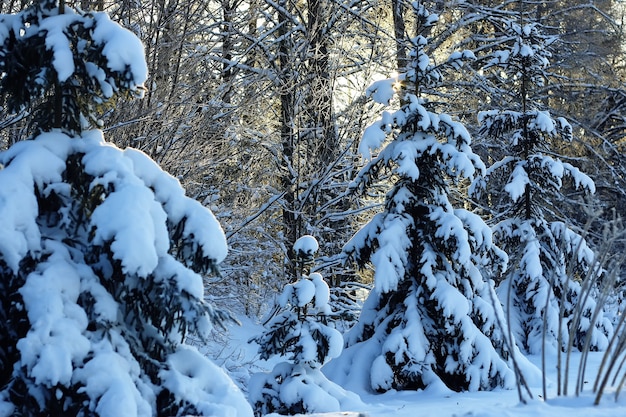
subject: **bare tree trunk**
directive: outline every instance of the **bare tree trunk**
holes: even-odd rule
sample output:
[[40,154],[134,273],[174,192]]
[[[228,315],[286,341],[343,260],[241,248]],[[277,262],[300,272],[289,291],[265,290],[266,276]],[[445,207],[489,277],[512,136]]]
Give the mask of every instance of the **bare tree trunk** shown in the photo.
[[281,185],[285,193],[282,211],[284,242],[288,256],[286,270],[288,281],[296,280],[295,257],[293,251],[293,245],[297,238],[297,221],[295,209],[296,195],[296,180],[293,167],[295,144],[294,122],[295,116],[293,74],[289,57],[290,51],[289,20],[284,11],[288,4],[287,0],[280,0],[279,21],[279,66],[281,83],[279,92],[281,108],[280,118],[282,153],[283,158],[281,162]]
[[405,9],[403,0],[392,0],[392,7],[394,30],[397,51],[396,53],[397,71],[400,73],[404,72],[408,63],[407,59],[406,30],[404,18],[404,13]]
[[222,56],[223,60],[222,81],[225,88],[222,99],[223,102],[228,105],[232,103],[232,88],[233,68],[231,62],[232,58],[233,38],[233,18],[236,12],[235,1],[233,0],[222,0],[223,19],[222,28]]
[[313,156],[318,161],[316,165],[321,170],[335,159],[338,149],[338,140],[335,130],[333,116],[333,83],[329,61],[329,34],[325,25],[328,20],[328,12],[330,5],[323,0],[308,0],[308,19],[307,26],[309,38],[309,73],[310,81],[307,113],[310,125],[306,129],[312,134],[314,142],[310,146]]

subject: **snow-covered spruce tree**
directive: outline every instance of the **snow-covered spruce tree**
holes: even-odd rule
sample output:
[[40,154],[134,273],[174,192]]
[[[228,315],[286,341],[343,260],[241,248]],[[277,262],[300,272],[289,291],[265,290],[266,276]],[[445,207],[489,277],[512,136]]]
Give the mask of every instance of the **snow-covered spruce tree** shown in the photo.
[[329,360],[338,356],[342,349],[343,339],[339,332],[327,324],[327,319],[331,312],[329,305],[330,292],[328,286],[319,273],[306,274],[307,265],[311,263],[319,245],[313,236],[307,235],[296,240],[293,248],[302,276],[297,282],[286,286],[279,300],[281,311],[269,321],[267,332],[250,340],[258,343],[261,360],[275,356],[285,357],[286,361],[278,363],[271,372],[253,374],[249,384],[249,399],[257,415],[276,413],[287,415],[324,412],[334,412],[356,407],[362,405],[358,396],[345,390],[327,379],[321,371],[321,367]]
[[[537,24],[521,24],[506,20],[501,25],[503,33],[498,49],[490,53],[483,70],[495,79],[495,85],[507,90],[494,92],[498,97],[515,96],[519,101],[510,103],[512,108],[479,113],[480,136],[500,142],[506,156],[488,169],[486,176],[478,178],[471,186],[471,193],[488,204],[496,219],[503,219],[494,228],[494,240],[509,256],[509,267],[497,290],[510,318],[510,325],[521,348],[531,353],[540,353],[544,345],[551,350],[566,347],[569,342],[580,348],[589,329],[597,328],[591,339],[591,350],[602,349],[607,346],[607,337],[612,331],[610,323],[600,315],[594,324],[589,322],[596,304],[591,297],[580,297],[581,285],[575,279],[587,276],[594,263],[594,255],[582,236],[573,230],[561,216],[557,206],[565,200],[562,189],[566,180],[571,180],[574,186],[587,194],[593,193],[595,188],[592,180],[573,166],[555,157],[553,147],[556,141],[572,141],[572,127],[563,117],[554,118],[541,104],[532,100],[534,88],[544,87],[550,76],[547,69],[550,56],[549,48],[556,38],[542,35]],[[571,317],[575,308],[581,308],[585,319],[572,323]],[[570,341],[570,333],[575,339]]]
[[0,153],[0,378],[0,416],[58,416],[141,417],[195,415],[228,416],[252,416],[247,400],[223,372],[184,341],[190,331],[206,339],[212,325],[229,319],[229,315],[215,310],[203,301],[203,274],[212,272],[227,253],[224,234],[212,213],[185,195],[177,180],[165,173],[146,155],[133,149],[121,150],[105,142],[101,132],[82,130],[98,106],[110,106],[119,94],[140,95],[147,74],[142,45],[134,35],[111,21],[106,14],[77,12],[48,1],[39,1],[15,16],[0,15],[0,93],[11,110],[32,112],[36,135]]
[[[383,169],[392,169],[393,187],[387,194],[384,208],[348,242],[343,250],[361,267],[370,261],[375,269],[375,286],[366,301],[358,322],[347,335],[347,349],[324,370],[330,378],[347,387],[359,380],[364,385],[357,388],[377,391],[419,389],[442,382],[452,390],[486,390],[514,384],[514,375],[507,361],[507,352],[503,335],[496,322],[503,311],[494,300],[493,283],[482,275],[483,267],[503,268],[507,257],[492,243],[491,230],[479,217],[463,209],[454,209],[449,200],[452,182],[483,173],[485,166],[470,148],[471,138],[464,126],[446,114],[437,112],[437,104],[428,100],[429,94],[435,92],[442,79],[443,71],[456,69],[474,55],[468,52],[454,53],[440,66],[434,65],[426,53],[428,39],[420,34],[414,38],[410,67],[396,80],[376,81],[367,91],[375,101],[385,104],[393,97],[395,81],[402,108],[394,112],[385,112],[380,119],[365,130],[360,147],[367,157],[371,149],[380,147],[387,137],[392,139],[371,162],[362,169],[353,185],[365,191]],[[414,4],[419,33],[425,33],[438,18],[417,2]]]

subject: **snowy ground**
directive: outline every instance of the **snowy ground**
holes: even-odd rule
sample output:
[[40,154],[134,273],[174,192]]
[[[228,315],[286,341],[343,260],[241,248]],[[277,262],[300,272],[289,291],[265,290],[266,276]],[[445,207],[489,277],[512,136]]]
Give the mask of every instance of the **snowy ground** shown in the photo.
[[[457,393],[443,389],[436,388],[418,392],[390,392],[383,394],[358,393],[366,406],[360,410],[348,410],[344,413],[324,414],[315,414],[316,417],[358,417],[362,416],[375,417],[391,416],[398,417],[586,417],[615,417],[626,416],[626,393],[622,394],[616,403],[613,390],[607,392],[599,407],[593,405],[595,397],[591,390],[595,376],[594,372],[598,368],[602,353],[591,353],[587,374],[588,387],[581,396],[556,397],[556,372],[553,361],[552,366],[548,365],[548,398],[546,402],[542,397],[541,378],[534,380],[530,385],[535,399],[526,404],[520,404],[516,390],[503,390],[492,392]],[[247,345],[247,340],[261,331],[261,327],[248,319],[243,319],[243,325],[239,327],[232,326],[229,333],[219,337],[220,341],[210,348],[208,353],[218,365],[226,367],[236,381],[243,385],[250,373],[270,369],[271,364],[260,360],[256,354],[256,346]],[[540,366],[540,357],[536,356],[528,359]],[[578,365],[579,355],[573,357],[572,363]],[[571,379],[575,378],[576,372],[571,372]],[[572,382],[570,390],[575,388]]]

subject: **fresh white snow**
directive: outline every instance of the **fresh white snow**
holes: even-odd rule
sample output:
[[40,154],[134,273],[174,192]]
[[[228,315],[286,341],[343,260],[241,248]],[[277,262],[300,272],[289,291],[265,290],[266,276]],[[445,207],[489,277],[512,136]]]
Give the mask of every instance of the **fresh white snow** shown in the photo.
[[[607,391],[599,406],[593,406],[595,395],[591,390],[603,353],[591,351],[585,379],[585,388],[582,394],[577,397],[572,392],[580,358],[580,353],[574,353],[571,360],[572,368],[569,380],[570,395],[557,397],[557,389],[556,356],[547,355],[547,399],[543,398],[542,381],[539,373],[527,374],[529,386],[534,397],[525,404],[520,403],[516,389],[500,389],[493,391],[463,392],[459,393],[451,391],[442,385],[434,385],[423,391],[389,391],[383,394],[378,394],[366,391],[367,381],[358,381],[358,372],[351,372],[355,377],[347,387],[357,394],[363,403],[361,407],[341,408],[342,412],[309,414],[310,417],[449,417],[617,417],[626,415],[626,395],[620,396],[617,402],[614,397],[615,390]],[[237,357],[238,365],[247,364],[235,371],[240,375],[245,375],[248,369],[271,369],[273,361],[260,361],[256,352],[256,345],[246,343],[250,336],[261,331],[261,327],[250,318],[242,318],[243,326],[231,326],[221,343],[207,347],[211,353],[218,355],[217,362],[233,367],[232,357]],[[541,355],[532,355],[527,358],[539,368],[541,364]],[[323,368],[325,372],[338,366],[335,362],[331,361]],[[356,370],[363,368],[360,361],[350,365]],[[240,383],[244,383],[246,378],[240,378]],[[276,413],[267,416],[278,417]]]

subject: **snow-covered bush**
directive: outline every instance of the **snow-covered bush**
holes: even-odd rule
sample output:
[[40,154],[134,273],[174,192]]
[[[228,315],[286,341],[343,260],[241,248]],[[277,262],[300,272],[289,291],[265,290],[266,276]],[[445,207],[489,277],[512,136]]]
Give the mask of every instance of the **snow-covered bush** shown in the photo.
[[347,349],[324,370],[334,381],[361,389],[377,391],[419,389],[442,383],[454,390],[481,390],[513,386],[515,378],[509,365],[505,339],[498,323],[503,313],[498,303],[493,303],[493,282],[482,274],[490,264],[496,271],[506,263],[506,257],[492,242],[491,230],[479,217],[463,209],[455,209],[449,199],[451,182],[482,174],[485,166],[470,148],[471,137],[463,125],[445,113],[438,112],[437,104],[428,101],[429,93],[435,93],[441,82],[444,70],[455,70],[474,56],[469,52],[454,53],[443,65],[434,65],[427,54],[428,40],[424,35],[438,18],[420,4],[414,3],[419,34],[413,40],[412,60],[406,72],[397,79],[377,81],[367,91],[376,102],[387,105],[397,92],[402,108],[393,112],[384,112],[381,118],[365,130],[359,147],[367,158],[370,152],[382,147],[377,156],[362,169],[353,186],[365,193],[383,169],[392,170],[393,186],[386,196],[384,210],[372,218],[345,246],[345,253],[361,267],[370,261],[375,269],[375,285],[366,301],[358,323],[346,336]]
[[[303,276],[295,283],[286,286],[279,300],[281,311],[267,324],[267,331],[251,340],[258,343],[260,356],[264,360],[274,356],[284,357],[287,361],[278,363],[271,372],[254,374],[250,379],[249,398],[257,416],[275,412],[281,414],[292,414],[340,411],[347,407],[360,405],[360,401],[356,395],[346,391],[326,378],[321,371],[321,367],[331,359],[339,355],[343,346],[343,339],[340,333],[326,323],[327,317],[331,313],[329,305],[329,288],[319,273],[313,273]],[[302,264],[311,262],[314,254],[317,250],[317,242],[310,236],[304,236],[294,243],[294,251]]]
[[[148,156],[134,149],[122,150],[105,142],[101,131],[82,131],[92,103],[103,103],[122,93],[138,93],[146,76],[143,50],[136,37],[101,14],[77,13],[67,8],[63,15],[53,1],[40,1],[16,16],[0,15],[0,93],[16,111],[32,108],[33,101],[41,104],[41,113],[35,112],[36,136],[0,153],[0,370],[0,416],[90,416],[109,417],[205,415],[218,416],[250,416],[252,412],[244,397],[222,370],[184,343],[188,333],[207,341],[212,326],[231,319],[228,314],[217,311],[204,301],[202,274],[213,272],[228,252],[224,235],[212,212],[187,196],[177,180],[160,169]],[[101,95],[92,96],[95,81]],[[43,111],[48,99],[56,103]],[[14,65],[21,66],[22,79]]]

